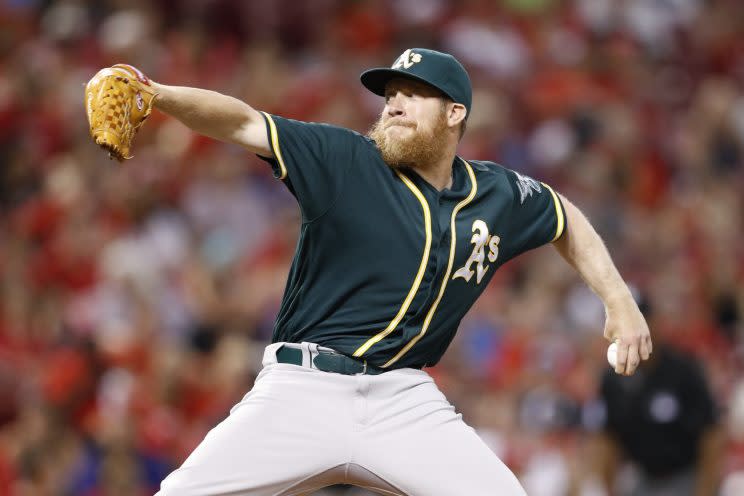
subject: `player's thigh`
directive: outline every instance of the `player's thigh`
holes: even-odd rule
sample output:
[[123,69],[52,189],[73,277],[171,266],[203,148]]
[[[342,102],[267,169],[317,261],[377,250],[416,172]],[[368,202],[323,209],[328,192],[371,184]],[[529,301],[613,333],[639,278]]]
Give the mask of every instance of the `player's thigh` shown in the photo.
[[512,472],[461,418],[433,383],[423,383],[413,390],[409,390],[409,398],[399,398],[395,407],[388,405],[384,409],[399,408],[384,421],[371,423],[365,434],[364,466],[391,484],[414,496],[484,496],[488,495],[511,496],[525,496],[525,492]]
[[458,496],[462,495],[477,496],[495,495],[504,496],[526,496],[518,480],[505,464],[464,424],[458,426],[456,422],[452,423],[430,432],[420,432],[416,435],[404,436],[397,439],[391,439],[388,447],[381,445],[376,446],[374,470],[378,475],[413,496],[423,495],[430,496]]
[[338,440],[345,421],[339,414],[344,397],[338,397],[332,384],[318,382],[317,371],[291,366],[275,365],[270,373],[260,375],[254,387],[239,404],[234,407],[229,416],[212,430],[179,468],[173,472],[162,482],[159,496],[188,496],[226,494],[275,495],[291,487],[301,487],[302,482],[324,473],[343,462],[341,444]]

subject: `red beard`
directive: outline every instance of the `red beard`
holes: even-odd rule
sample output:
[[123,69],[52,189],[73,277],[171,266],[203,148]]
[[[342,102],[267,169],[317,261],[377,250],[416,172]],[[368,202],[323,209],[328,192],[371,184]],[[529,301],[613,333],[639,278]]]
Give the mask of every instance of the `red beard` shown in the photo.
[[[391,119],[384,123],[382,117],[374,124],[368,133],[369,137],[374,140],[382,155],[383,160],[391,167],[395,168],[414,167],[425,169],[434,165],[442,156],[446,148],[446,141],[444,137],[447,126],[446,116],[443,110],[431,131],[420,131],[417,125],[402,122],[398,119]],[[385,134],[385,129],[396,123],[412,128],[413,132],[410,136],[403,138],[390,138]]]

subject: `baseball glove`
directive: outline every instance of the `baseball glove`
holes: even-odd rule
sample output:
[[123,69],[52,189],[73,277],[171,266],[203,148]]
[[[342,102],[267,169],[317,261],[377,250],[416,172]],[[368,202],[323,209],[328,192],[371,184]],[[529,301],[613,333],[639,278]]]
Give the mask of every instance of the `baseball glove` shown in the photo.
[[150,114],[154,98],[157,96],[148,78],[132,65],[118,64],[99,71],[85,86],[85,103],[91,136],[95,142],[109,152],[109,157],[120,161],[131,158],[130,153],[132,142],[138,130]]

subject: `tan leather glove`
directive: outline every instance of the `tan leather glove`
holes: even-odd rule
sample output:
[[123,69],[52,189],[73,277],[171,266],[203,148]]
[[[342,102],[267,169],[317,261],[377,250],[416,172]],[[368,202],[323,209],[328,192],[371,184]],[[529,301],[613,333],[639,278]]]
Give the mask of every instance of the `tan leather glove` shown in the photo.
[[85,86],[85,105],[89,123],[90,134],[96,143],[108,151],[110,158],[120,161],[131,158],[130,151],[133,140],[138,130],[150,114],[154,98],[157,96],[148,78],[140,71],[134,67],[126,64],[118,64],[101,70]]

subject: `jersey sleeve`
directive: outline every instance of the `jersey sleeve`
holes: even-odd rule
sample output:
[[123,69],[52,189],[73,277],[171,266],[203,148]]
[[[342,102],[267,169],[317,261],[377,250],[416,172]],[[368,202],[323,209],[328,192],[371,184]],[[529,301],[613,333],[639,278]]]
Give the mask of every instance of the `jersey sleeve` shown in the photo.
[[353,131],[325,124],[311,123],[288,119],[262,112],[265,120],[268,138],[274,157],[260,157],[271,165],[275,176],[283,181],[300,205],[304,220],[309,221],[321,216],[331,208],[341,191],[347,170],[352,162],[352,150],[356,135]]
[[564,207],[559,197],[549,185],[535,180],[529,177],[507,169],[506,174],[513,193],[510,223],[511,227],[511,234],[516,253],[521,253],[548,243],[553,242],[560,238],[566,228],[566,219]]

